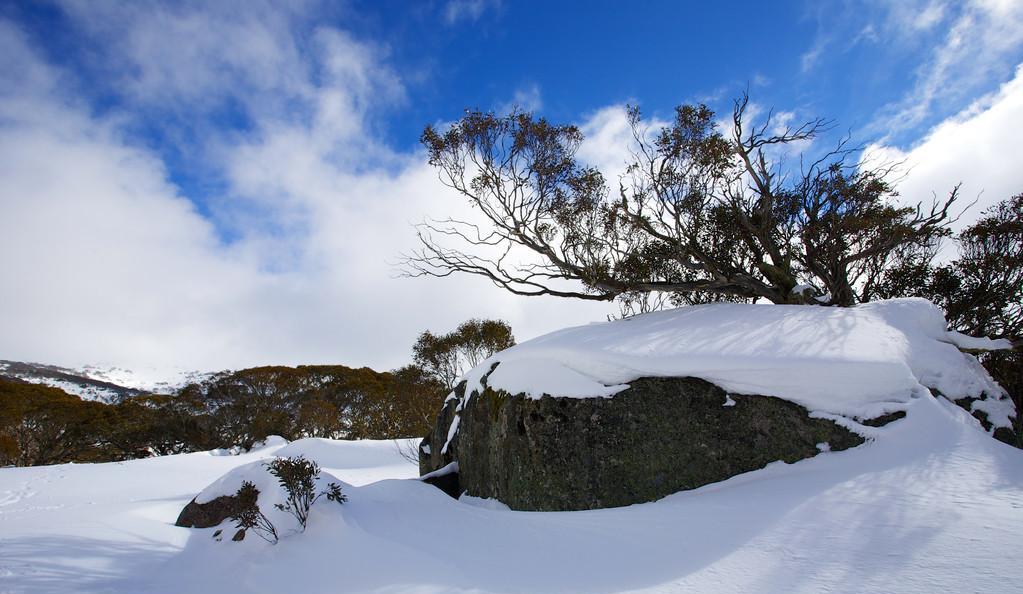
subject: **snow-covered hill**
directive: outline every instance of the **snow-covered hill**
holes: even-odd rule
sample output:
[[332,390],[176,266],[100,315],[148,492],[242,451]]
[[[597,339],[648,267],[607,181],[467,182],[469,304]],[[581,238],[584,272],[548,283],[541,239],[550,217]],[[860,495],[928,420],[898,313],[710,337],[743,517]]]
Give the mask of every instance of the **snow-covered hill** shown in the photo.
[[109,403],[116,403],[128,397],[143,393],[142,390],[115,383],[104,378],[90,375],[83,371],[51,365],[10,361],[0,361],[0,378],[9,378],[26,382],[45,385],[60,389],[70,394],[78,396],[84,400],[91,400]]
[[212,374],[180,370],[166,371],[149,370],[143,373],[118,367],[91,365],[75,368],[46,364],[0,360],[0,378],[7,378],[54,387],[86,400],[93,400],[108,403],[116,403],[127,397],[145,393],[172,394],[189,383],[201,381]]
[[[907,417],[877,430],[868,445],[787,465],[782,463],[653,503],[596,511],[540,513],[512,512],[495,503],[464,498],[458,502],[414,478],[417,468],[403,460],[392,442],[340,442],[305,440],[233,457],[199,453],[110,464],[0,469],[0,592],[246,593],[429,592],[858,592],[1023,592],[1023,564],[1019,563],[1019,544],[1023,538],[1023,452],[993,440],[961,408],[927,395],[909,402]],[[278,453],[290,454],[304,453],[344,482],[349,501],[343,506],[316,504],[307,533],[285,537],[276,547],[254,538],[238,543],[213,541],[212,531],[173,527],[178,511],[199,491],[232,468]]]

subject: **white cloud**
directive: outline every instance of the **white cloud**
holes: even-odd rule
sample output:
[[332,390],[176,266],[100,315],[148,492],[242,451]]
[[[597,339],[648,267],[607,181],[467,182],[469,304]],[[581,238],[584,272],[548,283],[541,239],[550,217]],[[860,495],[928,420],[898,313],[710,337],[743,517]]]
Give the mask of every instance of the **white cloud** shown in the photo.
[[[61,0],[61,7],[79,30],[101,43],[96,56],[101,65],[125,93],[142,102],[166,105],[187,106],[189,110],[208,108],[229,97],[255,103],[270,100],[282,94],[293,96],[309,92],[310,65],[303,58],[304,44],[292,34],[292,26],[307,18],[306,14],[312,6],[309,2],[274,4],[260,0],[205,3],[192,2],[166,3],[144,0],[127,4],[108,0]],[[239,88],[226,85],[225,80],[259,93],[238,94]]]
[[809,49],[801,55],[800,60],[801,72],[807,73],[813,70],[817,65],[820,59],[830,42],[830,37],[819,34]]
[[832,58],[848,59],[847,52],[856,45],[872,45],[881,70],[888,63],[910,60],[917,65],[906,73],[906,90],[896,99],[879,109],[865,133],[887,139],[903,138],[908,134],[919,134],[921,126],[932,126],[934,122],[960,110],[974,98],[1004,82],[1023,55],[1023,2],[1015,0],[855,0],[838,6],[828,3],[816,3],[814,15],[817,21],[817,32],[810,46],[802,56],[802,70],[806,74]]
[[448,0],[444,8],[444,18],[448,25],[453,25],[463,21],[473,22],[479,20],[488,9],[494,8],[498,8],[501,4],[500,0]]
[[[195,103],[192,84],[212,94],[262,92],[262,97],[245,101],[253,124],[249,133],[212,136],[202,149],[227,183],[213,219],[201,215],[171,182],[159,156],[125,137],[120,125],[135,116],[126,110],[100,118],[73,99],[71,75],[46,64],[12,25],[0,25],[0,47],[8,58],[0,73],[0,264],[4,271],[0,287],[0,357],[68,364],[101,363],[137,367],[216,369],[260,364],[337,362],[386,368],[406,363],[415,335],[423,329],[445,331],[470,316],[507,318],[521,339],[569,324],[604,319],[608,306],[552,299],[520,299],[473,278],[397,279],[391,262],[415,240],[410,224],[430,214],[445,215],[460,203],[439,182],[421,154],[398,154],[374,138],[371,115],[383,99],[401,100],[402,86],[375,49],[336,29],[319,28],[284,83],[277,84],[261,57],[268,51],[289,55],[291,40],[269,24],[263,39],[278,49],[237,53],[223,69],[217,43],[233,43],[232,23],[214,14],[205,19],[193,9],[174,13],[138,11],[121,17],[120,26],[149,32],[153,48],[181,43],[177,32],[199,30],[191,40],[207,49],[170,65],[161,51],[134,53],[130,64],[111,73],[125,84],[134,105],[186,110]],[[225,244],[215,229],[227,225],[237,232],[237,239]],[[97,43],[113,43],[115,53],[124,49],[102,29],[95,32]],[[266,16],[270,24],[291,18],[290,14]]]
[[579,127],[585,138],[577,154],[583,162],[600,170],[605,176],[613,191],[616,187],[619,179],[624,174],[631,157],[630,148],[633,144],[633,138],[625,105],[612,105],[601,109],[589,115],[584,124]]
[[541,91],[538,85],[534,83],[516,90],[511,100],[499,105],[495,108],[495,112],[499,115],[508,114],[514,109],[527,112],[536,112],[542,109],[543,104]]
[[882,110],[873,126],[888,133],[904,130],[925,121],[935,110],[975,96],[994,80],[999,81],[1015,64],[1023,47],[1023,3],[976,0],[955,4],[931,0],[925,2],[886,2],[885,42],[904,43],[905,39],[931,46],[929,57],[921,63],[914,74],[914,84],[903,98]]
[[935,126],[921,142],[906,150],[881,144],[868,147],[868,158],[904,163],[906,177],[898,184],[902,199],[910,203],[929,202],[935,194],[939,197],[946,195],[957,183],[962,183],[962,206],[976,199],[978,203],[961,218],[956,228],[960,229],[975,220],[983,210],[998,202],[1023,191],[1023,170],[1020,166],[1019,151],[1019,125],[1023,120],[1023,65],[1017,67],[1015,77],[988,96],[975,102],[961,113]]
[[[202,336],[203,316],[223,317],[228,328],[235,324],[231,301],[266,281],[258,275],[244,277],[248,254],[219,245],[212,227],[168,184],[161,162],[123,143],[112,125],[86,117],[80,109],[54,99],[49,93],[57,76],[20,43],[18,33],[5,25],[0,31],[4,46],[17,52],[19,64],[40,75],[8,88],[0,103],[0,113],[5,123],[0,132],[0,252],[4,279],[0,348],[4,353],[42,360],[49,355],[82,362],[107,350],[159,358],[165,343],[176,343],[181,350],[220,348],[232,339],[229,335]],[[205,311],[190,316],[197,302],[205,304]],[[4,70],[4,81],[11,81],[11,71]]]

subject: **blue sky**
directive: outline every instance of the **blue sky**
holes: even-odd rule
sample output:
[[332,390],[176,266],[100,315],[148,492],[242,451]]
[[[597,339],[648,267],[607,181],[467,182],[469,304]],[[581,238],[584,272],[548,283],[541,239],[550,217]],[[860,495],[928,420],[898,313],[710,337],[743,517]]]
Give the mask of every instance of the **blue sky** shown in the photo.
[[[366,115],[379,139],[399,151],[413,151],[424,124],[456,119],[464,108],[499,109],[517,101],[556,121],[575,122],[610,104],[636,103],[652,116],[663,116],[681,102],[705,102],[722,113],[747,86],[757,103],[808,117],[819,116],[835,120],[837,132],[852,131],[861,142],[883,139],[903,148],[919,139],[929,128],[1013,76],[1011,65],[1023,59],[1023,51],[1007,52],[1001,67],[944,89],[918,118],[893,127],[886,119],[923,84],[940,37],[969,11],[966,3],[923,2],[899,12],[886,3],[794,2],[642,2],[630,7],[617,2],[476,2],[362,2],[321,4],[294,16],[287,25],[311,67],[320,59],[307,42],[317,28],[336,27],[370,47],[401,81],[404,95],[371,106]],[[56,4],[34,2],[9,5],[3,14],[18,25],[48,60],[74,72],[73,88],[97,114],[123,111],[135,120],[127,126],[134,141],[158,153],[170,169],[171,178],[207,214],[207,199],[224,191],[215,168],[204,167],[206,160],[196,148],[212,127],[218,133],[253,134],[258,116],[228,92],[197,113],[186,100],[140,104],[118,86],[116,78],[135,67],[107,37],[117,35],[117,28],[82,27],[81,16]]]
[[505,317],[523,336],[603,317],[607,311],[587,305],[511,298],[470,280],[428,282],[394,278],[393,261],[414,237],[408,222],[457,209],[424,162],[417,140],[425,124],[455,120],[465,107],[503,110],[516,103],[558,122],[577,123],[591,136],[581,156],[612,171],[623,162],[622,105],[633,102],[656,120],[682,102],[704,102],[721,112],[747,87],[757,108],[797,121],[819,116],[836,121],[834,135],[805,148],[821,151],[846,132],[886,156],[910,163],[902,194],[916,197],[945,192],[958,181],[984,204],[1023,188],[1006,131],[1018,126],[1019,66],[1023,59],[1023,3],[1012,0],[882,0],[834,2],[574,3],[459,0],[427,2],[84,2],[70,0],[0,5],[0,156],[0,232],[7,270],[0,322],[10,329],[0,341],[0,358],[213,368],[253,364],[341,361],[385,367],[401,364],[417,331],[442,330],[469,316]]

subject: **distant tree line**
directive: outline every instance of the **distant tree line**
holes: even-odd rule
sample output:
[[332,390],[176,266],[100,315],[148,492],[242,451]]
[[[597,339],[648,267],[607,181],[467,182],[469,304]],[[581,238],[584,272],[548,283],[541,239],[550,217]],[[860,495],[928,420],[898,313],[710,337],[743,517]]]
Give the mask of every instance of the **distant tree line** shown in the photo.
[[129,397],[113,404],[86,401],[55,388],[0,377],[0,466],[24,466],[74,462],[116,461],[151,456],[234,447],[247,448],[273,434],[292,440],[310,436],[337,439],[388,439],[426,435],[451,384],[450,372],[464,373],[466,366],[515,343],[507,323],[485,320],[470,320],[448,335],[422,334],[415,347],[416,364],[388,372],[334,365],[288,367],[271,366],[219,373],[170,395],[147,394]]
[[273,434],[292,440],[304,437],[325,437],[337,439],[384,439],[425,434],[444,394],[443,386],[421,370],[411,366],[387,373],[337,366],[262,367],[220,374],[198,384],[189,385],[175,395],[145,395],[130,397],[114,404],[86,401],[52,387],[0,379],[0,465],[23,466],[69,462],[108,461],[238,446],[245,449]]

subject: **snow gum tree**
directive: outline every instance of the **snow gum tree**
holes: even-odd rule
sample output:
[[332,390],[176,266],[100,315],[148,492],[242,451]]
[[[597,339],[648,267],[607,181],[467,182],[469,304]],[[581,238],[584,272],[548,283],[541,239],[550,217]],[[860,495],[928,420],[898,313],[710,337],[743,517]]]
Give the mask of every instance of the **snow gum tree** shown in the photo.
[[815,160],[796,158],[796,152],[831,126],[819,118],[793,127],[770,115],[754,124],[746,95],[735,102],[727,130],[722,132],[714,112],[704,105],[679,105],[671,122],[655,130],[645,123],[636,107],[628,110],[633,140],[627,172],[611,185],[602,172],[581,162],[576,155],[584,136],[576,126],[555,124],[521,111],[505,116],[471,110],[445,131],[427,127],[421,138],[442,181],[470,202],[479,219],[448,218],[424,222],[417,227],[420,248],[404,257],[405,274],[439,276],[462,273],[480,276],[515,294],[556,296],[633,303],[658,293],[679,304],[716,300],[765,300],[775,303],[818,303],[848,306],[866,299],[888,269],[930,247],[948,232],[958,187],[944,198],[909,206],[897,202],[889,166],[865,168],[847,139]]
[[420,334],[413,348],[413,357],[416,364],[444,385],[447,391],[453,389],[458,378],[490,356],[515,344],[511,328],[506,322],[495,320],[470,319],[459,325],[454,331],[439,335],[426,331]]

